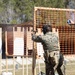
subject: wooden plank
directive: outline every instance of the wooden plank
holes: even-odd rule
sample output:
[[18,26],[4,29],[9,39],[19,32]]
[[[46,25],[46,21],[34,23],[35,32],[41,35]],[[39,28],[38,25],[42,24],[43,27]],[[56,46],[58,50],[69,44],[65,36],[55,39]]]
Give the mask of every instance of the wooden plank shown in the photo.
[[5,47],[6,51],[5,54],[6,52],[6,56],[10,55],[8,53],[7,41],[7,31],[5,31],[5,43],[6,47],[5,45],[6,49]]
[[52,10],[57,11],[55,10],[62,11],[75,11],[75,9],[64,9],[58,8],[54,8],[42,7],[35,7],[36,10]]
[[0,75],[1,75],[2,71],[2,62],[1,64],[2,60],[2,28],[0,28]]
[[[36,44],[37,43],[33,42],[33,54],[32,67],[32,74],[35,75],[36,75],[36,51],[37,53],[36,48]],[[36,8],[34,8],[34,22],[33,31],[36,32]]]

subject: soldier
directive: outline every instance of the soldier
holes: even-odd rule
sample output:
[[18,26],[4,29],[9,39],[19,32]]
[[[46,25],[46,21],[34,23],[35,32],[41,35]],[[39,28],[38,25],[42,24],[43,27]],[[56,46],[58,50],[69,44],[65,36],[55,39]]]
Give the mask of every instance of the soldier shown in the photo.
[[44,34],[45,35],[38,35],[38,36],[34,34],[32,34],[32,40],[36,42],[41,42],[43,46],[44,51],[44,55],[46,68],[46,75],[55,75],[55,72],[56,68],[59,75],[63,75],[63,74],[60,68],[63,63],[62,64],[63,61],[63,59],[59,65],[58,65],[60,57],[60,49],[58,45],[59,41],[58,37],[54,32],[53,34],[51,25],[43,25],[42,30]]

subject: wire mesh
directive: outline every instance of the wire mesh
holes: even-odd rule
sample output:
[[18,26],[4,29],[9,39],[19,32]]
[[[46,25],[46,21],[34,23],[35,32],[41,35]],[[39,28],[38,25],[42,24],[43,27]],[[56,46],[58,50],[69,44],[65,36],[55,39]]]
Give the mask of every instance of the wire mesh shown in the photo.
[[[74,38],[75,34],[75,25],[74,27],[75,23],[74,24],[75,20],[75,10],[73,9],[66,9],[52,8],[38,7],[33,8],[36,9],[34,11],[35,15],[33,15],[37,17],[34,17],[35,21],[34,20],[34,24],[37,24],[34,26],[38,27],[42,27],[45,23],[46,24],[52,25],[52,27],[57,29],[58,28],[59,29],[59,33],[60,45],[61,52],[64,54],[75,54],[75,45],[74,47],[75,41],[75,36]],[[71,23],[68,22],[69,20],[70,22]]]

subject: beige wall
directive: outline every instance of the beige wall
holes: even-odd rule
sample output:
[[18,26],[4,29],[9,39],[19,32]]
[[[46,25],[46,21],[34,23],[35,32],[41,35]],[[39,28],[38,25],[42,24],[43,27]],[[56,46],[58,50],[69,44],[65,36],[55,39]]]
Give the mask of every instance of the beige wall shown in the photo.
[[[28,31],[28,27],[27,30],[27,48],[29,49],[33,49],[33,42],[31,37],[32,29],[34,28],[30,27]],[[38,28],[38,32],[35,34],[39,35],[41,32],[40,28]]]
[[30,27],[29,31],[27,27],[27,49],[29,50],[33,49],[33,42],[31,38],[32,28],[33,27]]
[[14,48],[13,53],[15,55],[24,55],[24,27],[22,31],[21,28],[22,27],[17,27],[17,31],[16,32],[14,27],[13,30],[13,38],[14,42],[13,40],[14,44],[13,42],[14,46],[13,44]]

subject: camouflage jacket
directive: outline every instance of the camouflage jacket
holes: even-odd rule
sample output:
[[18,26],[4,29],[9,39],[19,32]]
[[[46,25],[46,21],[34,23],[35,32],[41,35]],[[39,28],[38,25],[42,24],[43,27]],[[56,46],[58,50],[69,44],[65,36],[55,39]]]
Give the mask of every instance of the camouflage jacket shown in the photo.
[[32,40],[36,42],[41,42],[43,46],[43,48],[45,51],[48,50],[52,51],[59,50],[60,49],[58,45],[59,40],[57,35],[55,33],[51,32],[48,32],[44,35],[38,35],[38,36],[34,34],[32,36]]

